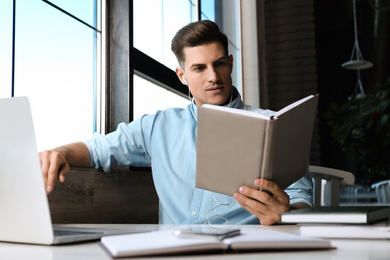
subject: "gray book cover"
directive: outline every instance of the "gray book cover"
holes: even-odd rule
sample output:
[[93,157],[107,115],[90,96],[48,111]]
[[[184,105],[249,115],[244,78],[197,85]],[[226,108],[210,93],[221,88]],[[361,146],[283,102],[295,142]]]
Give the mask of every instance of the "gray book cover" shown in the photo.
[[196,187],[232,196],[243,185],[254,188],[258,188],[254,184],[255,179],[262,178],[274,181],[283,189],[307,174],[312,134],[318,100],[318,95],[307,97],[296,102],[277,112],[273,118],[267,118],[252,112],[229,108],[209,105],[198,108],[197,148],[196,169]]

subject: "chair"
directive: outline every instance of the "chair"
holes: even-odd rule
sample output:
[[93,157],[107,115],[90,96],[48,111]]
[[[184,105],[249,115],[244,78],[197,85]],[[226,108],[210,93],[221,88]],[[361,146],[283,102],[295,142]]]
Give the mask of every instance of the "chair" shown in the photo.
[[[314,198],[313,200],[314,206],[339,206],[340,189],[354,184],[355,180],[354,175],[350,172],[340,170],[336,169],[318,166],[309,165],[309,173],[313,179],[314,185],[313,183]],[[325,185],[322,184],[325,182]]]
[[374,202],[372,201],[377,201],[377,194],[372,190],[370,186],[359,184],[356,184],[349,186],[341,190],[340,195],[340,204],[342,203],[345,205],[364,205],[371,204]]
[[390,202],[390,180],[386,180],[384,181],[378,182],[371,185],[371,188],[374,189],[377,195],[377,197],[378,203],[383,204],[389,204]]

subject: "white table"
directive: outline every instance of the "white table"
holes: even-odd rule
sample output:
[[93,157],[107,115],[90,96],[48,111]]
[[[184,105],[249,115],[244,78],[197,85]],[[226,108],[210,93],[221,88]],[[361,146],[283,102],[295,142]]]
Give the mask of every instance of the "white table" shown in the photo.
[[[315,259],[349,260],[390,259],[390,240],[355,240],[335,239],[330,241],[336,249],[328,250],[299,251],[271,252],[246,253],[236,254],[216,254],[187,256],[152,257],[147,259],[222,259],[226,260],[235,259],[239,260],[260,259],[286,259],[290,260]],[[46,246],[30,245],[7,243],[0,243],[0,259],[32,259],[49,260],[53,259],[58,260],[66,259],[99,260],[108,260],[110,258],[96,242],[57,246]],[[122,232],[125,230],[144,229],[145,227],[150,230],[157,229],[172,229],[174,226],[156,225],[92,225],[77,225],[80,226],[105,228],[115,232]],[[246,226],[244,227],[250,227],[298,234],[299,230],[298,226],[289,225],[263,226]]]

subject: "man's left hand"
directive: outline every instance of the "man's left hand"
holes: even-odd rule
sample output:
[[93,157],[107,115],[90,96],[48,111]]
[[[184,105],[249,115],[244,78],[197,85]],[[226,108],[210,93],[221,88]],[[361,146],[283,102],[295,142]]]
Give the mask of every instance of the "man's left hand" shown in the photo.
[[260,190],[258,190],[245,186],[240,187],[239,192],[234,193],[234,197],[241,206],[247,210],[252,214],[259,218],[261,225],[271,225],[280,221],[280,217],[279,213],[288,211],[290,206],[289,197],[285,191],[281,189],[279,185],[274,182],[263,179],[257,179],[254,184],[260,188]]

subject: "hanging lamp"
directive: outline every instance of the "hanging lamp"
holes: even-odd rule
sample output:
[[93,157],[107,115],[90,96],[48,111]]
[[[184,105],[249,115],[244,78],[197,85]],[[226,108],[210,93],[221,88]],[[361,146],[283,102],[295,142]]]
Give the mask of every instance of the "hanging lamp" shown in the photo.
[[360,93],[357,95],[364,98],[365,94],[360,77],[360,70],[371,68],[373,65],[373,63],[364,59],[360,50],[359,44],[358,41],[357,26],[356,11],[356,0],[353,0],[353,7],[354,29],[354,33],[355,41],[350,60],[342,64],[342,68],[350,70],[356,70],[357,72],[357,79],[358,77],[355,93],[358,89]]
[[358,41],[357,25],[356,12],[356,2],[357,1],[353,0],[353,8],[354,28],[354,33],[355,41],[350,60],[342,64],[341,66],[346,69],[355,70],[359,70],[371,68],[373,65],[373,63],[369,61],[363,59],[362,53],[361,53]]

